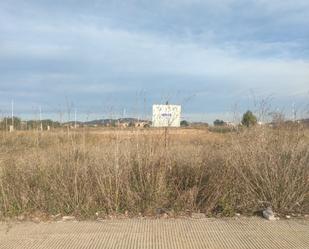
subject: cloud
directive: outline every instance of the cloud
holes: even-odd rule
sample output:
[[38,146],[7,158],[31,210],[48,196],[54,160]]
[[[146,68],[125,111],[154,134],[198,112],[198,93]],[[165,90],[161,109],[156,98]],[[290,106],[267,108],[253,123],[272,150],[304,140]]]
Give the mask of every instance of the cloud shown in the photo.
[[197,95],[185,108],[192,113],[201,113],[205,111],[225,114],[234,101],[241,99],[245,105],[244,94],[252,90],[275,94],[278,98],[287,100],[290,95],[309,91],[309,46],[307,42],[309,38],[308,21],[304,16],[309,13],[309,4],[305,1],[293,2],[289,0],[281,4],[277,0],[269,1],[242,1],[231,0],[219,1],[152,1],[86,1],[31,1],[13,1],[0,4],[0,93],[3,105],[16,96],[27,106],[43,102],[51,106],[55,103],[64,103],[65,96],[72,98],[76,104],[85,109],[90,106],[99,110],[104,101],[120,109],[126,105],[133,110],[137,93],[143,90],[147,92],[148,104],[161,101],[163,95],[172,96],[177,102],[189,95]]

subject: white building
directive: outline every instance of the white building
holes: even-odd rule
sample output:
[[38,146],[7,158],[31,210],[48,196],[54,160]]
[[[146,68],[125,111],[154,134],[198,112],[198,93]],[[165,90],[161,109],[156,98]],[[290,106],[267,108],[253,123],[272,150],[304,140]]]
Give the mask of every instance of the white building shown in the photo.
[[153,105],[153,113],[152,122],[153,127],[180,127],[181,110],[181,106],[179,105],[171,105],[168,104],[164,105]]

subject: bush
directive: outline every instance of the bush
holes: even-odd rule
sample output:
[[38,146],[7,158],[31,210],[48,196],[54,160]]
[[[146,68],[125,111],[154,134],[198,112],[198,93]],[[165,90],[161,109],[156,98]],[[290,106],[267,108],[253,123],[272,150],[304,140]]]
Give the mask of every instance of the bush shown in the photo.
[[189,126],[189,122],[185,120],[183,120],[180,122],[180,126],[184,127],[188,127]]
[[250,111],[247,111],[243,116],[242,120],[242,124],[245,126],[249,127],[253,126],[257,124],[257,119],[255,115]]
[[226,123],[222,120],[216,119],[214,122],[214,126],[224,126]]

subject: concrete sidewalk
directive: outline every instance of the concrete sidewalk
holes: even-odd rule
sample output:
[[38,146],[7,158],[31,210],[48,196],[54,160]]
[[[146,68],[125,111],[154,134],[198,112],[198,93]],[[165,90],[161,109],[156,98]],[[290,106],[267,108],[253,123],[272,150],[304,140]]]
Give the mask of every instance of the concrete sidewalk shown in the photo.
[[43,248],[47,249],[66,248],[137,248],[146,249],[150,248],[161,249],[179,249],[184,248],[219,249],[223,248],[230,249],[244,249],[255,248],[260,249],[264,248],[271,249],[277,248],[284,249],[309,249],[309,220],[283,220],[270,222],[261,218],[217,219],[159,219],[155,220],[147,219],[137,219],[117,220],[72,222],[38,223],[0,223],[0,248]]

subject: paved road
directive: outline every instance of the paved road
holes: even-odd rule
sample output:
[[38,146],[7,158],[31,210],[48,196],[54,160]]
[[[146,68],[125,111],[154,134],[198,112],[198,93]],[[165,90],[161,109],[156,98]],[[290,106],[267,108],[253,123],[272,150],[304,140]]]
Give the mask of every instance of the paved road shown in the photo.
[[140,219],[122,220],[114,220],[98,221],[41,223],[37,224],[33,223],[16,223],[10,224],[0,223],[0,248],[42,248],[46,249],[67,248],[137,248],[146,249],[150,248],[161,249],[175,249],[188,248],[193,249],[197,248],[206,249],[244,249],[255,248],[260,249],[264,248],[271,249],[275,248],[286,249],[309,249],[309,220],[283,220],[272,222],[259,218],[240,218],[238,219],[170,219],[144,220]]

